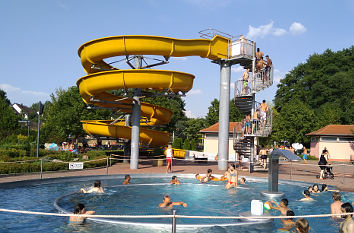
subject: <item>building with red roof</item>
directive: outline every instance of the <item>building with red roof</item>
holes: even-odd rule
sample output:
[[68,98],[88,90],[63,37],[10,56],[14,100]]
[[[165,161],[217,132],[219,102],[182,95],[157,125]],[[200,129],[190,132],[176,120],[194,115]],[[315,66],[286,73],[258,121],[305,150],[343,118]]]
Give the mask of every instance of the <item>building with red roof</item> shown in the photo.
[[329,160],[338,161],[354,161],[354,125],[328,125],[318,130],[305,135],[311,136],[311,142],[310,155],[318,157],[321,155],[322,150],[326,147],[330,154]]

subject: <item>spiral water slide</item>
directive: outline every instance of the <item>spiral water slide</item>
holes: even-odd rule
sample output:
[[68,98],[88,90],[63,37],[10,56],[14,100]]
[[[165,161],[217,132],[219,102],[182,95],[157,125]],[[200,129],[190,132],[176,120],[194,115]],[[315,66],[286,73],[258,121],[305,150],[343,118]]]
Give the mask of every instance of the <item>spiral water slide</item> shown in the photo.
[[[186,93],[192,88],[193,84],[194,76],[190,74],[176,71],[172,71],[151,69],[130,69],[126,70],[118,69],[105,62],[104,59],[118,56],[141,55],[159,55],[166,58],[173,57],[196,56],[213,60],[228,59],[230,39],[216,35],[211,40],[205,39],[177,39],[165,37],[133,35],[134,36],[118,36],[102,38],[85,43],[79,48],[78,52],[83,66],[88,75],[80,78],[77,82],[82,99],[86,104],[93,105],[104,108],[116,109],[126,114],[130,114],[132,111],[133,100],[130,98],[117,96],[110,93],[111,90],[138,88],[147,91],[153,90],[172,93]],[[141,116],[144,118],[141,122],[140,137],[140,142],[154,146],[160,146],[168,144],[170,135],[166,132],[158,131],[149,129],[148,126],[168,124],[172,116],[172,112],[165,108],[155,105],[147,103],[141,103]],[[84,130],[89,134],[128,139],[131,139],[131,126],[124,126],[124,122],[116,122],[112,120],[89,120],[82,121]]]

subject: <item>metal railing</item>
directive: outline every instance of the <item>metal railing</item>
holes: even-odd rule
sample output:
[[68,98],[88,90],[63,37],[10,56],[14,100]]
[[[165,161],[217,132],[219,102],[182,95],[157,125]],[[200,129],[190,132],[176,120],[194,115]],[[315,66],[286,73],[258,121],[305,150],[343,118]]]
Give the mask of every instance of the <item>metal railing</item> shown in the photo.
[[253,75],[254,80],[254,84],[252,88],[252,92],[255,93],[264,89],[272,85],[273,83],[273,73],[274,67],[272,66],[269,68],[265,68],[257,72]]
[[238,39],[234,41],[232,41],[230,46],[231,46],[229,50],[231,51],[231,58],[237,58],[241,57],[250,59],[251,61],[255,56],[255,52],[256,46],[255,42],[252,41],[247,39]]
[[235,81],[234,86],[235,84],[234,91],[234,95],[235,97],[244,96],[248,96],[252,94],[252,82],[250,81],[243,81],[242,79],[240,80]]

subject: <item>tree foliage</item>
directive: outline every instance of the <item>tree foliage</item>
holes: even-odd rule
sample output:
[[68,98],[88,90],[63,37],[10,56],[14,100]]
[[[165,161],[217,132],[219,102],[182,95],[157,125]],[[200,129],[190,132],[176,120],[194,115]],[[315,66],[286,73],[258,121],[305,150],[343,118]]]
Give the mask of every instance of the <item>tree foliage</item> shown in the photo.
[[67,90],[60,89],[56,90],[56,93],[51,95],[51,102],[46,104],[44,111],[43,119],[45,123],[44,124],[42,129],[44,140],[49,141],[59,142],[67,140],[69,136],[76,137],[81,136],[85,134],[82,128],[81,120],[100,120],[109,119],[112,111],[104,110],[88,110],[85,104],[82,100],[77,87],[73,86],[68,88]]
[[276,117],[273,126],[273,131],[272,136],[273,140],[280,142],[280,141],[299,142],[305,143],[306,145],[309,144],[309,137],[305,136],[305,134],[309,133],[314,127],[316,123],[314,111],[305,103],[298,100],[294,100],[285,104],[279,113]]
[[272,138],[277,141],[284,140],[291,142],[302,142],[308,145],[309,139],[305,134],[323,127],[329,124],[354,124],[354,110],[352,102],[354,98],[354,53],[354,46],[351,47],[338,52],[334,52],[327,50],[322,54],[315,54],[309,57],[306,63],[300,64],[287,74],[285,78],[279,82],[274,102],[275,108],[280,114],[274,118]]
[[[207,115],[206,118],[206,122],[207,126],[210,126],[218,122],[219,120],[219,100],[215,99],[211,102],[211,106],[207,109],[209,110]],[[245,117],[243,115],[238,109],[234,103],[232,99],[229,104],[230,104],[229,109],[229,121],[232,122],[236,122],[241,120]]]
[[17,130],[19,129],[19,123],[20,117],[16,115],[14,111],[10,105],[10,102],[6,96],[6,92],[2,90],[0,90],[0,140],[12,134]]
[[[352,100],[354,97],[354,45],[353,47],[336,52],[327,49],[323,54],[315,54],[309,57],[306,63],[300,64],[287,74],[285,78],[281,80],[275,97],[275,105],[278,111],[287,103],[295,99],[300,100],[305,103],[316,112],[316,116],[322,112],[317,109],[328,109],[330,103],[339,113],[339,122],[337,118],[328,121],[344,124],[353,124],[354,120],[354,110]],[[321,121],[316,126],[322,125]],[[318,118],[319,121],[323,119]]]

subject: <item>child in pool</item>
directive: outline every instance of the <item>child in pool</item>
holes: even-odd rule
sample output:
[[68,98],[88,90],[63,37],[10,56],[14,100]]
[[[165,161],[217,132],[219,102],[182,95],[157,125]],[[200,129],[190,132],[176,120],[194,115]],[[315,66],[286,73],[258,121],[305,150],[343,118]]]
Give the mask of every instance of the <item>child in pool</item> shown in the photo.
[[70,223],[81,224],[85,222],[86,217],[79,216],[82,215],[91,215],[95,214],[95,211],[86,211],[85,209],[85,205],[80,203],[75,206],[73,214],[75,214],[75,216],[70,216],[69,221]]
[[170,184],[180,185],[181,184],[179,180],[178,181],[177,176],[172,176],[172,178],[170,182]]
[[304,196],[305,197],[299,200],[300,201],[314,201],[314,199],[309,196],[311,195],[310,192],[308,190],[304,190],[303,194]]
[[165,195],[163,198],[163,202],[159,204],[158,208],[172,208],[174,206],[178,205],[182,205],[183,207],[187,207],[187,203],[181,202],[183,201],[176,202],[172,202],[170,197],[169,195]]
[[125,180],[123,181],[123,185],[131,184],[130,183],[131,177],[129,176],[131,175],[125,175]]
[[281,200],[279,205],[274,201],[273,200],[269,201],[275,205],[275,207],[271,205],[271,209],[279,210],[280,211],[282,215],[286,215],[288,213],[286,212],[290,210],[290,208],[288,208],[288,199],[285,198]]
[[79,190],[83,193],[104,193],[104,191],[102,187],[101,186],[101,182],[98,180],[97,179],[94,183],[94,186],[92,187],[88,190],[86,190],[82,188]]

